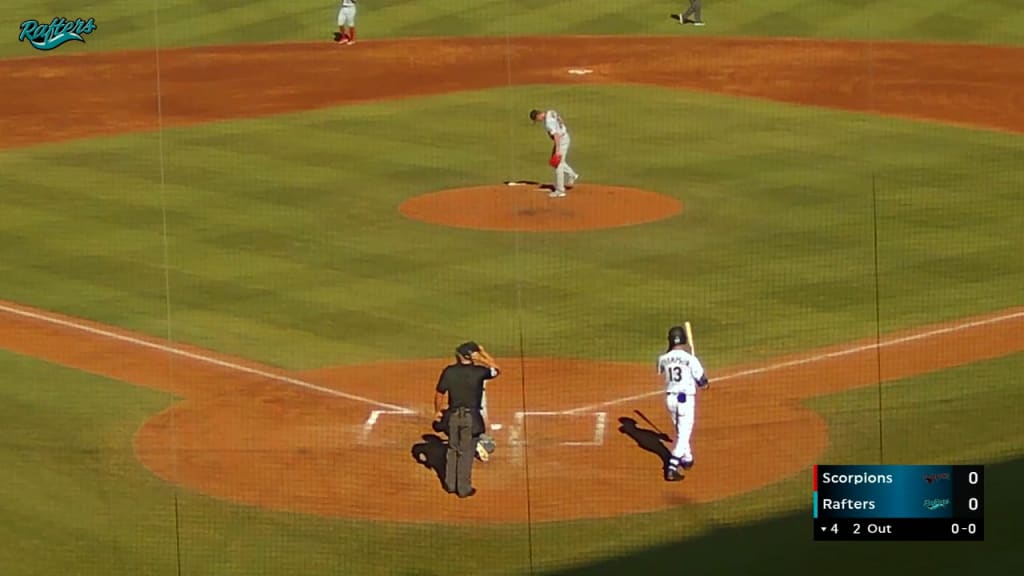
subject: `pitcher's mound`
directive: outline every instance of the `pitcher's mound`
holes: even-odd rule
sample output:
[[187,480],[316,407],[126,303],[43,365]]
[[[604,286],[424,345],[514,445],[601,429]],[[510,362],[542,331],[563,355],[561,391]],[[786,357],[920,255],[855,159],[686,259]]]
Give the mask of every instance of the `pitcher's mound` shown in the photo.
[[536,186],[508,186],[500,184],[496,185],[446,190],[414,197],[402,203],[398,209],[405,217],[435,224],[460,228],[512,231],[573,231],[619,227],[651,222],[668,218],[682,212],[683,204],[675,198],[636,188],[587,184],[570,189],[564,198],[548,198],[548,189]]

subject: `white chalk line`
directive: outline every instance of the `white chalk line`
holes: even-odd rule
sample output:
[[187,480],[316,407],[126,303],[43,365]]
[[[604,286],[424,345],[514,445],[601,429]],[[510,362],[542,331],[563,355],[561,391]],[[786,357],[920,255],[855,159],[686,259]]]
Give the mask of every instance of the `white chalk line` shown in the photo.
[[57,325],[127,343],[164,352],[199,362],[217,366],[231,370],[258,376],[285,384],[329,395],[384,408],[394,413],[415,414],[415,410],[387,403],[321,386],[295,378],[245,366],[161,344],[70,321],[0,304],[0,311]]
[[361,444],[367,444],[371,433],[380,416],[385,414],[406,415],[410,415],[411,412],[398,411],[394,410],[373,410],[370,413],[366,421],[364,422],[359,440]]
[[525,417],[530,416],[556,417],[575,416],[580,417],[590,415],[594,416],[594,431],[592,439],[587,441],[563,441],[558,444],[568,446],[598,446],[603,445],[604,441],[607,416],[606,412],[593,412],[587,415],[575,414],[569,414],[564,411],[522,411],[514,413],[515,426],[511,427],[509,442],[517,446],[525,445],[529,442],[519,442],[519,431],[525,426]]
[[[803,358],[772,364],[762,367],[748,369],[714,378],[715,383],[742,377],[766,373],[801,365],[811,364],[834,358],[930,338],[956,331],[1008,321],[1024,316],[1024,311],[1020,311],[984,319],[961,323],[916,334],[884,340],[881,342],[856,346],[827,353],[817,354]],[[564,411],[563,414],[577,414],[589,412],[658,395],[664,394],[664,390],[658,390],[579,407]]]

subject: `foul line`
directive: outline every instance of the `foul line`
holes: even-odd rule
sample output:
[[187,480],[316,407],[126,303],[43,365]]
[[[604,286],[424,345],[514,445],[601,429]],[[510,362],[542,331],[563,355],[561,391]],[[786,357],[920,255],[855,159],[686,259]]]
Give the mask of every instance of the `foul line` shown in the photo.
[[[861,345],[828,353],[818,354],[803,358],[768,365],[763,367],[744,370],[714,378],[713,382],[720,382],[751,375],[761,374],[795,366],[810,364],[837,357],[845,356],[875,349],[879,349],[936,336],[965,329],[1003,322],[1024,316],[1023,311],[985,319],[967,322],[906,336],[895,338],[874,344]],[[564,411],[564,414],[578,414],[658,395],[665,393],[661,390],[639,394],[576,408]]]
[[381,407],[397,413],[414,414],[415,410],[332,389],[294,378],[230,362],[133,337],[77,323],[0,304],[0,311],[45,322],[104,337],[176,355],[196,361],[262,377],[271,380],[324,394]]

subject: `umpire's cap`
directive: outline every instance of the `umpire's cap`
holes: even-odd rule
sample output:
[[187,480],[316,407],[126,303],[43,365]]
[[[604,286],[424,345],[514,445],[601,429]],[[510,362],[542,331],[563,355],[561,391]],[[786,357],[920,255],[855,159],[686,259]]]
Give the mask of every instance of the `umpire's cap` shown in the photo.
[[674,346],[683,344],[687,344],[686,330],[681,326],[674,326],[669,329],[667,338],[670,346]]
[[480,351],[480,347],[476,342],[472,341],[468,341],[460,345],[456,349],[456,354],[461,357],[467,359],[471,357],[472,353]]

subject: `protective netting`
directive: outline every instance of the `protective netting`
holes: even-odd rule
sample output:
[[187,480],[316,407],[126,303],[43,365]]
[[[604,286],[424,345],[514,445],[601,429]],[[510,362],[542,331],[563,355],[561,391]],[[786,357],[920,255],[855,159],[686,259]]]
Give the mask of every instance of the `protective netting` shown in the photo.
[[[1001,27],[973,34],[968,25],[1013,16],[975,7],[957,19],[886,14],[852,3],[704,3],[702,28],[670,18],[689,6],[490,0],[432,2],[274,3],[226,2],[101,2],[83,42],[29,35],[0,54],[0,200],[0,268],[0,411],[8,433],[0,451],[7,537],[0,551],[1,574],[488,574],[763,573],[766,542],[778,567],[798,572],[822,551],[806,549],[813,464],[992,463],[1018,457],[1023,445],[1017,375],[1022,367],[1021,159],[1024,155],[1019,39]],[[438,377],[465,341],[479,342],[501,369],[487,384],[483,451],[468,453],[477,494],[463,500],[447,492],[449,436],[434,414]],[[673,326],[686,326],[686,344],[708,374],[706,391],[686,380],[696,368],[660,359]],[[892,553],[890,565],[960,569],[966,561],[937,547],[921,557]],[[987,477],[1018,478],[1020,464],[1010,461]]]

